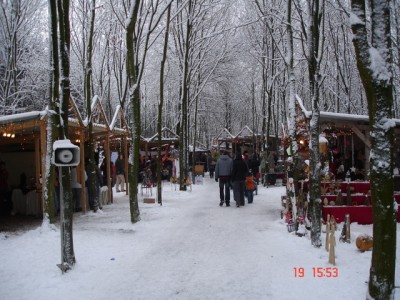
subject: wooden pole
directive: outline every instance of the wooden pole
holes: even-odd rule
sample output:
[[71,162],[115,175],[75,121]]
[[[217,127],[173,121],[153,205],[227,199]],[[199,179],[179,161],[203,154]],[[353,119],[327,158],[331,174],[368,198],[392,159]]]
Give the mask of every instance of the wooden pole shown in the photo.
[[128,195],[129,194],[128,179],[129,176],[128,175],[129,170],[128,165],[128,158],[129,160],[128,151],[128,146],[127,137],[124,137],[123,144],[124,157],[125,167],[124,166],[125,172],[125,187],[126,195]]
[[[46,129],[46,125],[43,121],[40,126],[40,152],[39,155],[41,162],[37,163],[36,168],[39,169],[40,167],[39,173],[37,176],[36,182],[39,183],[38,187],[41,185],[41,197],[38,197],[41,199],[40,203],[41,207],[40,208],[44,216],[44,209],[45,207],[44,202],[45,180],[44,175],[46,171],[46,154],[47,144]],[[39,151],[36,147],[36,144],[35,147],[35,152]],[[42,180],[40,184],[40,182],[40,176]]]
[[105,153],[106,169],[107,179],[108,195],[108,199],[107,204],[109,203],[113,203],[111,187],[111,180],[110,182],[111,174],[110,162],[111,158],[110,148],[110,144],[109,133],[106,137],[105,144]]
[[86,182],[85,169],[85,156],[84,149],[85,133],[82,129],[82,131],[80,135],[80,160],[79,169],[81,182],[81,207],[83,212],[87,212],[87,207],[86,202],[87,204],[86,193],[86,185],[85,180]]

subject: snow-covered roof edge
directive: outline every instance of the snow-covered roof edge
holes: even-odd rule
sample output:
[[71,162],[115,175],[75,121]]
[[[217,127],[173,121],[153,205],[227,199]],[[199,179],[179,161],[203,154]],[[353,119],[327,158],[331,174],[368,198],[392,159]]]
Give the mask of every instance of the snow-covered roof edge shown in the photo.
[[227,128],[224,128],[217,136],[216,138],[219,139],[221,135],[225,132],[226,133],[231,137],[229,138],[234,138],[234,136],[229,132]]
[[[161,130],[161,134],[166,131],[167,132],[171,133],[173,136],[173,137],[168,139],[164,138],[163,140],[174,140],[180,137],[178,136],[180,135],[178,135],[171,130],[171,129],[167,127],[163,127]],[[145,138],[145,140],[149,142],[150,141],[154,140],[158,135],[158,133],[154,134],[153,136],[149,138]]]
[[33,119],[43,119],[43,117],[47,116],[48,110],[44,110],[42,111],[34,111],[22,113],[14,114],[12,115],[0,116],[0,124],[5,124],[13,122],[18,122]]
[[[361,115],[342,113],[329,112],[321,111],[320,114],[320,118],[323,119],[328,119],[340,121],[360,121],[364,122],[369,123],[369,116],[367,115]],[[312,112],[306,110],[303,103],[301,99],[297,94],[296,96],[296,100],[304,114],[306,118],[310,119],[312,115]],[[400,119],[393,118],[391,119],[395,122],[396,126],[400,126]]]
[[235,137],[237,138],[246,130],[248,130],[252,136],[254,133],[246,124],[239,132]]
[[74,111],[77,115],[78,119],[78,121],[81,125],[85,125],[83,123],[83,119],[81,114],[77,106],[75,101],[71,95],[69,100],[70,102],[70,103],[73,107]]
[[[96,95],[92,98],[91,106],[91,110],[92,114],[93,112],[96,107],[96,105],[99,105],[100,112],[103,117],[104,117],[106,124],[102,124],[104,125],[108,128],[106,129],[110,129],[110,126],[108,122],[107,117],[104,111],[103,106],[101,103],[100,98],[98,95]],[[85,127],[87,127],[89,123],[89,116],[86,116],[85,120],[83,120],[83,123]],[[95,124],[98,125],[100,124]]]
[[119,113],[120,113],[122,108],[121,105],[117,105],[115,112],[113,116],[113,118],[110,124],[110,130],[113,130],[115,126],[118,119]]

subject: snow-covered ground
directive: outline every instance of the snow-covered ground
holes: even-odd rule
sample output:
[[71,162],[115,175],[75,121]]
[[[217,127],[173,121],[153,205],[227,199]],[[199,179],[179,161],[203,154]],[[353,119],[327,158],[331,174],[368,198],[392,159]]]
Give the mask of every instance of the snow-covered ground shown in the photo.
[[[191,192],[180,192],[167,182],[163,189],[163,206],[140,203],[141,221],[136,224],[130,224],[128,198],[121,193],[115,194],[114,204],[105,206],[101,213],[74,214],[74,248],[77,261],[74,269],[63,275],[56,265],[60,262],[60,230],[43,227],[23,233],[0,233],[0,299],[206,299],[275,299],[279,300],[308,299],[365,299],[367,289],[371,252],[360,253],[355,246],[355,238],[362,233],[372,234],[372,226],[351,225],[352,243],[348,244],[338,242],[342,225],[336,233],[336,266],[329,265],[325,247],[313,248],[308,237],[298,237],[292,233],[288,233],[286,225],[280,218],[280,198],[284,191],[284,187],[259,188],[259,193],[254,198],[254,203],[237,209],[232,200],[231,207],[219,207],[218,184],[205,176],[203,185],[195,185]],[[313,268],[337,268],[337,277],[320,278],[313,275]],[[295,269],[304,271],[304,277],[295,276]],[[400,270],[400,264],[396,263],[397,275]],[[400,290],[398,290],[396,299],[400,299]],[[395,286],[400,285],[398,278]]]

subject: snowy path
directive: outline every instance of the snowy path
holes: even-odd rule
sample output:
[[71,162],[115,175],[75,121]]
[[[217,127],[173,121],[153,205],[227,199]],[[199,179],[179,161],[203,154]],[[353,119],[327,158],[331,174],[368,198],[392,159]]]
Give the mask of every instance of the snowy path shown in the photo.
[[[365,299],[371,252],[359,253],[353,244],[338,243],[337,258],[338,278],[316,278],[311,271],[315,267],[332,267],[328,262],[328,253],[323,249],[313,249],[307,237],[300,238],[288,233],[285,224],[280,218],[280,197],[284,192],[284,187],[259,188],[259,195],[255,196],[253,204],[238,208],[231,202],[231,207],[219,207],[218,184],[205,176],[203,185],[193,186],[193,192],[177,192],[168,184],[164,185],[163,197],[164,205],[140,203],[142,220],[136,224],[129,223],[128,198],[121,193],[115,195],[114,204],[105,206],[103,212],[96,214],[76,215],[74,222],[74,247],[77,260],[74,270],[62,275],[56,266],[60,259],[59,232],[45,228],[30,231],[20,235],[0,234],[0,299],[174,299],[308,299]],[[371,226],[360,226],[355,224],[352,228],[352,239],[362,232],[371,233]],[[304,268],[304,278],[294,276],[294,268]]]

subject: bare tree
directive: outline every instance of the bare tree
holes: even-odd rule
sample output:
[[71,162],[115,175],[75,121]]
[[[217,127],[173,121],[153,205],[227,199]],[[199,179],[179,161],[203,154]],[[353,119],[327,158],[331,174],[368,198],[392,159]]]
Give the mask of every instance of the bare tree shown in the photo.
[[90,208],[95,212],[99,209],[99,192],[97,191],[97,187],[98,183],[96,177],[96,173],[95,146],[93,130],[93,123],[91,107],[92,103],[92,67],[93,45],[94,26],[95,18],[96,0],[91,0],[90,5],[90,14],[89,33],[87,41],[86,57],[85,76],[85,84],[84,88],[85,94],[86,110],[88,118],[88,131],[89,135],[88,140],[88,152],[87,154],[89,159],[88,166],[89,166],[88,179],[89,184],[88,186],[90,198],[90,202],[93,201]]
[[139,151],[141,134],[141,105],[140,84],[142,79],[145,62],[150,43],[150,37],[159,23],[162,16],[167,9],[169,5],[173,0],[171,0],[162,8],[159,0],[155,0],[148,3],[138,1],[132,2],[129,7],[129,10],[126,22],[126,34],[127,66],[126,68],[129,94],[129,103],[131,115],[131,131],[132,145],[130,151],[131,158],[129,168],[129,196],[130,202],[131,222],[134,223],[140,220],[140,213],[138,205],[138,179],[139,161],[140,155]]
[[303,24],[303,34],[306,42],[303,46],[307,61],[308,71],[308,83],[312,105],[312,114],[310,124],[310,175],[309,204],[308,211],[311,218],[311,242],[314,247],[321,247],[321,241],[321,192],[320,185],[321,163],[319,153],[320,98],[320,89],[323,79],[321,72],[321,64],[323,56],[325,0],[310,0],[306,1],[308,21]]
[[[59,101],[59,118],[58,135],[60,139],[66,139],[68,136],[68,108],[70,97],[70,63],[69,59],[70,55],[70,36],[69,13],[69,0],[57,0],[57,13],[58,21],[59,45],[60,75],[60,85],[61,91]],[[61,225],[62,245],[62,264],[65,271],[75,264],[75,257],[73,245],[73,199],[71,187],[70,171],[69,167],[61,167],[61,173],[59,174],[59,178],[62,189],[60,193],[63,198],[64,207],[62,207],[60,212],[64,217],[64,221]]]
[[357,65],[364,87],[368,103],[371,137],[370,175],[373,215],[373,230],[374,244],[370,272],[368,293],[372,299],[392,299],[394,291],[396,251],[396,216],[393,198],[393,160],[394,130],[395,124],[393,120],[393,83],[391,43],[390,9],[391,1],[382,1],[372,0],[370,8],[366,6],[366,2],[358,0],[351,0],[352,9],[351,24],[355,38],[353,39],[357,58]]
[[157,124],[158,142],[157,177],[157,195],[158,203],[162,206],[162,191],[161,187],[162,187],[161,183],[162,161],[161,153],[162,141],[161,142],[162,136],[162,119],[164,100],[164,82],[165,78],[164,76],[165,66],[167,58],[168,43],[169,37],[169,28],[171,9],[171,5],[169,5],[167,13],[166,22],[166,27],[164,41],[163,54],[161,62],[160,71],[160,96],[158,108],[158,117]]
[[43,197],[44,201],[44,210],[43,225],[48,222],[53,223],[55,222],[55,195],[54,190],[56,175],[55,166],[51,162],[53,151],[53,144],[57,137],[58,132],[57,127],[59,124],[59,118],[57,117],[59,114],[59,99],[60,95],[59,86],[60,79],[59,64],[59,60],[57,18],[57,8],[56,1],[48,1],[49,9],[49,50],[50,71],[49,78],[49,96],[48,111],[46,147],[46,159],[45,166],[49,167],[45,169],[44,180],[44,184],[45,188]]
[[40,18],[46,8],[44,1],[36,0],[32,1],[26,0],[17,0],[13,1],[1,1],[0,6],[0,109],[2,114],[10,114],[28,110],[43,109],[45,102],[37,99],[45,99],[47,89],[46,84],[47,65],[45,51],[46,47],[41,39],[41,35],[45,30],[47,24]]

